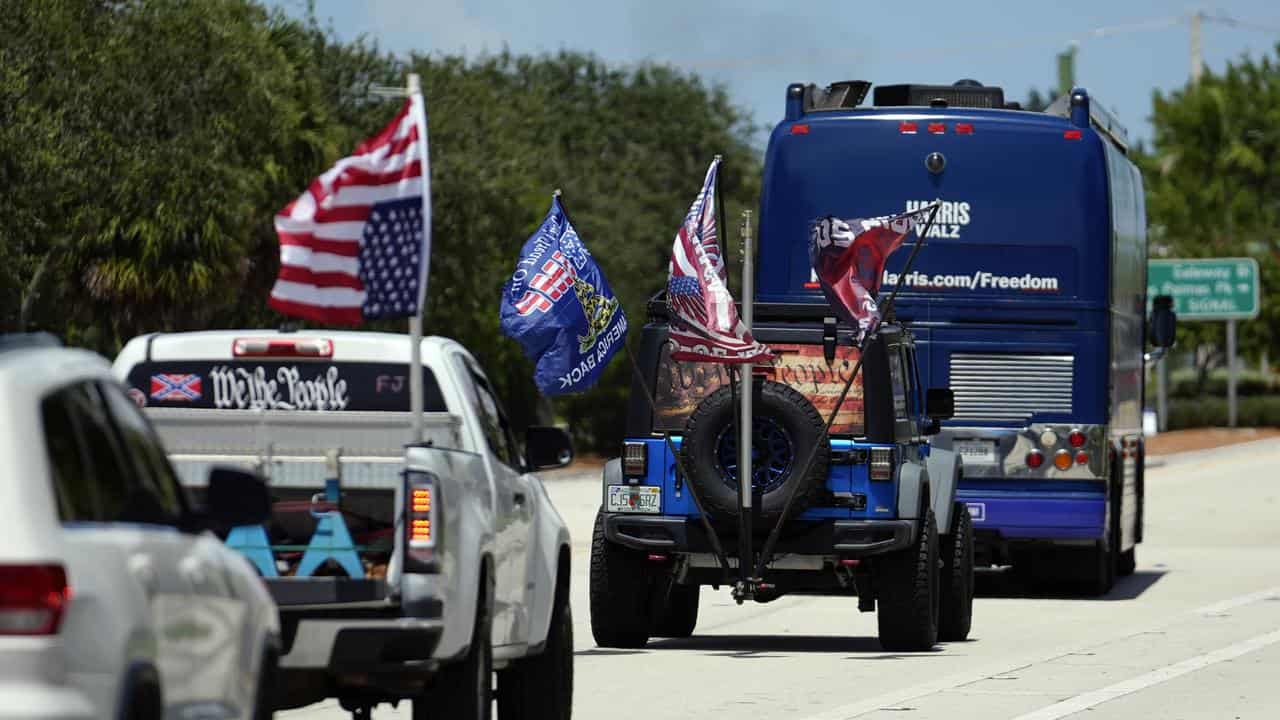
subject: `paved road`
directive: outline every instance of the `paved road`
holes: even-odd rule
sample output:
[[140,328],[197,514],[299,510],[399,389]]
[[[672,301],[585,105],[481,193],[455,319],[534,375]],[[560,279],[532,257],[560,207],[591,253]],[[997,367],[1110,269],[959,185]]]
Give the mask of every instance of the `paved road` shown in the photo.
[[[584,720],[706,719],[741,712],[752,718],[800,720],[1017,718],[1021,720],[1067,718],[1280,718],[1280,439],[1239,446],[1171,457],[1161,466],[1148,469],[1147,541],[1138,549],[1138,570],[1101,600],[1035,594],[1001,577],[983,578],[970,641],[947,644],[932,653],[899,655],[880,651],[873,614],[858,614],[855,599],[786,598],[767,605],[734,606],[726,591],[703,590],[701,617],[693,639],[656,641],[640,652],[596,649],[590,636],[586,581],[591,523],[600,498],[597,478],[563,474],[547,484],[575,537],[573,602],[577,643],[575,717]],[[331,702],[281,715],[314,720],[346,717]],[[394,711],[384,705],[375,718],[407,717],[407,707]]]

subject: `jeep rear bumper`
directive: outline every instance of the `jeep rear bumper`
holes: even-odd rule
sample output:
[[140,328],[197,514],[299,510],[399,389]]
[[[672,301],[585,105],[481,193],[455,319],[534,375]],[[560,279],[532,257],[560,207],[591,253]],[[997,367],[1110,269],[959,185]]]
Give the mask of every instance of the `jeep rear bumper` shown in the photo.
[[[838,555],[846,557],[865,557],[907,548],[915,539],[916,520],[793,520],[777,545],[777,554],[822,555]],[[610,541],[630,548],[655,552],[708,553],[712,551],[710,542],[700,520],[686,517],[604,514],[605,535]],[[736,547],[736,543],[726,542],[726,535],[721,535],[721,543],[728,549]],[[764,544],[761,536],[756,543],[757,549]]]

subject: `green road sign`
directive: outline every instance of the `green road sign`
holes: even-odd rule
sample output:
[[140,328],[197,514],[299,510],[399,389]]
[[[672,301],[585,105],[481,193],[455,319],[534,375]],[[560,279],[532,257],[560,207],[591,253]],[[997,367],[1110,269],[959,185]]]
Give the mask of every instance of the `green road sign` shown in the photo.
[[1256,318],[1259,313],[1260,303],[1259,270],[1257,260],[1250,258],[1213,258],[1206,259],[1150,260],[1148,266],[1147,290],[1149,303],[1156,295],[1171,295],[1174,300],[1174,308],[1179,320],[1219,320]]

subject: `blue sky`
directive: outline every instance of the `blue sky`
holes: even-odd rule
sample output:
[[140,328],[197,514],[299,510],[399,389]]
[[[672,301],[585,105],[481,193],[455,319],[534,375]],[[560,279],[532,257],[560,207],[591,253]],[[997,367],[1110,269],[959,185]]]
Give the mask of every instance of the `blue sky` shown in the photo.
[[[1280,3],[1266,0],[1225,1],[1207,5],[1151,0],[1099,0],[999,2],[972,0],[889,2],[822,0],[707,2],[694,0],[315,0],[317,16],[330,21],[343,39],[365,35],[390,51],[474,55],[508,48],[517,53],[553,52],[562,48],[590,52],[614,62],[664,61],[724,84],[735,103],[749,111],[756,123],[772,126],[781,116],[787,83],[863,79],[878,83],[917,82],[944,84],[965,77],[1004,87],[1008,99],[1022,100],[1033,86],[1044,90],[1056,84],[1055,54],[1078,42],[1076,81],[1118,114],[1133,138],[1149,138],[1152,89],[1171,90],[1184,86],[1190,70],[1188,15],[1198,9],[1222,20],[1203,23],[1203,54],[1208,69],[1218,71],[1243,54],[1273,53],[1280,36]],[[270,0],[294,14],[304,14],[307,0]]]

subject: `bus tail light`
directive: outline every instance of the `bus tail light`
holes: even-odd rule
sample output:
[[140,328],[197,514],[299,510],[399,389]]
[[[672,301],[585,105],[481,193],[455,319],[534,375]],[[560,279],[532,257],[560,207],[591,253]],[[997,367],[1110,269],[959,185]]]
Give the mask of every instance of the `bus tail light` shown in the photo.
[[1071,140],[1081,140],[1083,136],[1081,130],[1075,129],[1071,129],[1069,130],[1065,130],[1063,135],[1064,139]]
[[955,126],[955,131],[957,135],[972,135],[974,132],[974,126],[970,123],[957,123]]
[[870,475],[870,479],[874,481],[887,481],[892,479],[893,471],[893,448],[871,448]]
[[1054,454],[1054,466],[1060,470],[1066,470],[1070,468],[1073,462],[1073,459],[1071,455],[1067,450],[1063,449]]
[[946,129],[945,123],[938,122],[936,123],[928,123],[927,129],[930,134],[944,134]]
[[1076,448],[1080,448],[1084,446],[1086,442],[1086,437],[1084,433],[1077,429],[1073,429],[1068,436],[1068,441],[1071,447]]
[[1044,456],[1039,450],[1033,450],[1026,454],[1025,460],[1026,466],[1031,469],[1036,469],[1042,466],[1044,462]]
[[64,568],[59,565],[0,565],[0,636],[15,636],[51,635],[57,633],[70,592]]
[[916,134],[918,131],[918,124],[914,122],[909,122],[905,121],[900,123],[899,129],[901,134]]
[[1086,465],[1089,461],[1089,454],[1084,451],[1078,451],[1075,455],[1075,461],[1077,465]]

